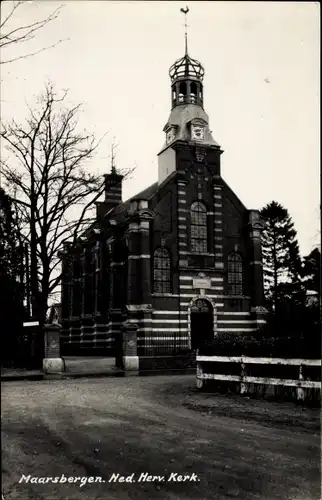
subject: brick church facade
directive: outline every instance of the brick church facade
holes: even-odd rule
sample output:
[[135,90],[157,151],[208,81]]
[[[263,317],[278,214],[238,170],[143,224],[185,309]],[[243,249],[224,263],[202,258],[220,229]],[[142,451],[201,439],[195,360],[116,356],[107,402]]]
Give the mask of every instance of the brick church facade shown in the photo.
[[76,244],[66,244],[62,256],[63,275],[62,284],[62,348],[65,355],[92,354],[116,356],[117,363],[140,369],[177,366],[190,359],[197,348],[221,332],[247,333],[256,331],[265,321],[261,243],[260,237],[262,225],[258,211],[247,209],[221,176],[221,147],[213,139],[203,101],[203,67],[198,61],[191,59],[187,53],[170,68],[171,88],[171,113],[164,128],[165,142],[158,156],[158,181],[127,201],[122,202],[122,177],[113,166],[111,173],[105,175],[105,200],[97,204],[97,220]]

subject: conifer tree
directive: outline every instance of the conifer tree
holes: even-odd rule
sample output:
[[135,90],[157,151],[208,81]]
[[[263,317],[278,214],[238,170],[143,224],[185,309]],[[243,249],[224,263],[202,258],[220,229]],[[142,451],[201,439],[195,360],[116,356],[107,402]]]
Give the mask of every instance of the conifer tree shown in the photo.
[[315,248],[309,255],[304,257],[303,264],[303,282],[305,285],[306,290],[314,291],[315,292],[320,293],[320,284],[321,262],[321,254],[318,248]]
[[305,320],[306,329],[310,335],[305,337],[312,343],[315,338],[317,348],[320,348],[321,344],[321,332],[322,312],[321,289],[321,254],[319,249],[315,248],[310,254],[303,259],[303,285],[306,297],[305,310],[303,316],[303,323]]
[[14,278],[19,270],[20,259],[18,230],[11,200],[2,188],[0,188],[0,276],[2,277],[6,275]]
[[264,279],[265,295],[268,306],[276,313],[276,309],[279,303],[287,296],[293,298],[301,292],[301,260],[297,238],[297,234],[292,220],[287,210],[279,203],[272,201],[261,210],[261,215],[265,225],[262,235],[263,265],[264,269]]
[[23,304],[24,293],[23,284],[23,268],[22,249],[17,222],[10,197],[0,187],[0,287],[1,295],[0,306],[1,328],[1,359],[4,364],[13,358],[15,341],[20,334],[25,311]]

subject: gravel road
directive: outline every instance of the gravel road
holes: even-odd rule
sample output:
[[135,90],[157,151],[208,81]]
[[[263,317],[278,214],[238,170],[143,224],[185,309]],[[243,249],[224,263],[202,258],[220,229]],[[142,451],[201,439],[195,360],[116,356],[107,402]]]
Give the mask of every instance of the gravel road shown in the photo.
[[189,375],[44,381],[3,382],[2,387],[2,486],[5,500],[125,500],[130,499],[151,500],[220,500],[234,498],[249,500],[318,500],[320,496],[320,468],[319,410],[303,408],[290,403],[279,403],[200,393],[195,390],[195,377]]

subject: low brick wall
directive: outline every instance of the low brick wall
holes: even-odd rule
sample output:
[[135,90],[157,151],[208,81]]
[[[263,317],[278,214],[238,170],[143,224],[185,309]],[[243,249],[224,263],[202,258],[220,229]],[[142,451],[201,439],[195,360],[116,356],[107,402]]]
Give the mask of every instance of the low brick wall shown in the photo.
[[95,347],[91,346],[91,347],[82,346],[78,343],[73,343],[69,344],[65,342],[62,347],[61,352],[62,357],[77,357],[75,356],[83,357],[87,357],[85,356],[91,357],[95,356],[104,357],[115,357],[115,349],[107,347]]
[[170,356],[148,357],[139,357],[139,368],[140,372],[143,371],[154,370],[167,372],[173,370],[181,370],[190,371],[191,373],[195,373],[196,367],[196,363],[195,356],[189,355],[185,355],[179,356]]

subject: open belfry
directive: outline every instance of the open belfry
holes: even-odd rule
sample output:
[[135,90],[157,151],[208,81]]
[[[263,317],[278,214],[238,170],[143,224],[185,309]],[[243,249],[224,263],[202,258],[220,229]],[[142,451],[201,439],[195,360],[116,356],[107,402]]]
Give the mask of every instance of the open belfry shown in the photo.
[[[242,333],[255,331],[265,323],[261,237],[262,224],[258,210],[248,210],[224,180],[221,174],[221,147],[213,138],[204,101],[204,69],[200,62],[189,57],[186,30],[185,39],[185,54],[170,67],[171,92],[170,115],[163,130],[165,139],[158,156],[158,181],[126,201],[122,201],[122,178],[113,161],[111,172],[105,176],[105,200],[97,204],[97,220],[75,244],[66,244],[62,255],[63,276],[62,287],[62,355],[86,355],[115,356],[118,364],[129,370],[160,369],[189,366],[193,361],[196,350],[220,332]],[[188,9],[182,10],[186,16]]]

